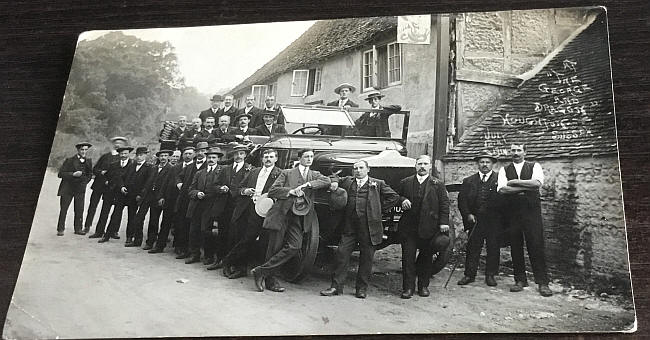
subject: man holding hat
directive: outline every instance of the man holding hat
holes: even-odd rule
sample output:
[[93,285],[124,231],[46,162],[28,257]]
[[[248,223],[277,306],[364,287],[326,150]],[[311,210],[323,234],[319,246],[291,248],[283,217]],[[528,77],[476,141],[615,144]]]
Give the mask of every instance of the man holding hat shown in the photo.
[[391,137],[391,134],[389,126],[388,119],[395,111],[388,110],[384,110],[380,103],[384,96],[379,90],[373,90],[369,92],[368,91],[366,99],[371,106],[371,109],[376,110],[382,110],[382,112],[364,112],[355,122],[355,127],[359,136],[380,137]]
[[[339,94],[339,99],[328,103],[327,106],[338,106],[339,108],[346,109],[352,107],[356,108],[360,106],[349,99],[349,95],[355,92],[356,88],[352,85],[348,83],[342,83],[334,89],[334,93]],[[342,130],[340,126],[320,125],[324,135],[340,135]]]
[[487,253],[485,273],[485,283],[489,286],[497,286],[494,276],[498,274],[500,251],[498,236],[498,228],[501,223],[499,218],[500,198],[497,192],[497,174],[493,170],[494,164],[497,163],[497,158],[488,153],[482,153],[474,158],[478,166],[478,172],[468,177],[464,178],[461,187],[458,197],[458,207],[463,219],[464,230],[468,232],[464,277],[458,281],[458,285],[466,285],[474,281],[478,269],[479,259],[484,242],[486,243]]
[[231,152],[233,164],[224,164],[216,180],[216,184],[219,186],[220,192],[224,194],[217,197],[212,208],[212,218],[218,222],[218,236],[210,244],[216,248],[215,251],[209,251],[208,261],[212,255],[216,255],[216,259],[213,259],[212,264],[206,269],[211,270],[222,268],[221,261],[238,239],[239,231],[231,222],[233,211],[242,197],[239,191],[241,182],[252,168],[251,164],[244,162],[249,151],[248,147],[241,145],[236,145]]
[[200,114],[198,118],[200,118],[202,123],[204,123],[206,118],[209,117],[213,117],[215,118],[219,116],[218,111],[221,110],[221,105],[223,101],[223,99],[221,95],[216,94],[210,99],[211,103],[211,107],[205,110],[200,112]]
[[96,226],[95,232],[90,238],[98,238],[103,236],[104,231],[111,208],[113,204],[113,197],[111,192],[108,187],[108,180],[107,173],[112,163],[118,161],[119,157],[117,149],[126,144],[126,138],[122,137],[114,137],[110,139],[113,144],[113,149],[109,152],[103,154],[93,168],[94,180],[91,186],[92,192],[86,216],[83,232],[87,233],[90,230],[100,199],[102,199],[102,207],[100,213],[99,220]]
[[59,170],[58,175],[61,180],[57,195],[60,196],[60,210],[57,227],[57,236],[63,236],[64,234],[67,211],[74,198],[74,233],[81,236],[85,234],[82,230],[84,203],[86,187],[92,177],[92,160],[86,157],[88,150],[92,145],[86,142],[82,142],[75,145],[77,150],[77,154],[65,160]]
[[231,279],[246,276],[247,264],[247,258],[253,254],[253,248],[255,241],[261,234],[264,218],[256,213],[255,209],[255,205],[263,194],[267,194],[271,186],[280,174],[282,170],[275,166],[277,159],[277,151],[271,149],[267,149],[263,151],[262,162],[262,167],[253,169],[245,174],[245,176],[241,182],[237,193],[240,197],[234,207],[230,224],[231,233],[239,234],[237,242],[223,259],[224,275]]
[[192,180],[189,190],[189,195],[190,199],[187,211],[187,217],[191,218],[189,245],[191,256],[185,261],[186,265],[200,261],[202,247],[204,250],[204,264],[208,264],[213,257],[214,250],[211,241],[205,237],[207,233],[211,233],[212,221],[213,221],[211,212],[214,202],[218,195],[223,193],[216,181],[220,168],[217,162],[223,154],[218,147],[213,147],[206,151],[199,151],[206,154],[207,166],[203,169],[197,171]]
[[240,109],[237,115],[246,114],[252,115],[251,116],[250,126],[254,127],[261,124],[262,119],[260,115],[262,110],[254,106],[255,100],[255,96],[251,95],[248,95],[245,100],[245,107]]
[[208,148],[208,144],[204,142],[197,143],[197,150],[193,147],[186,147],[183,151],[183,163],[179,164],[182,168],[176,177],[175,182],[176,187],[179,191],[175,207],[176,220],[175,227],[175,238],[174,242],[177,248],[178,255],[176,259],[184,259],[190,256],[189,247],[190,230],[191,216],[187,216],[187,209],[190,201],[189,190],[191,184],[195,173],[207,167],[207,163],[205,160],[205,153]]
[[436,252],[445,251],[450,243],[449,233],[449,199],[444,183],[430,172],[437,174],[428,155],[421,155],[416,159],[415,174],[401,180],[397,191],[400,195],[399,203],[404,211],[398,226],[398,232],[401,236],[402,258],[403,288],[401,298],[410,300],[415,289],[415,282],[417,277],[418,296],[427,297],[431,294],[428,289],[431,275],[433,256]]
[[357,246],[360,251],[355,294],[356,298],[366,298],[368,285],[372,272],[372,263],[375,249],[383,240],[383,234],[382,213],[387,213],[399,199],[399,195],[382,180],[374,178],[368,176],[370,169],[366,160],[360,160],[353,164],[353,176],[348,176],[340,179],[334,178],[329,190],[335,191],[340,187],[348,192],[347,201],[344,211],[344,227],[336,254],[336,265],[332,278],[331,288],[321,291],[321,295],[330,296],[342,294],[351,255]]
[[266,262],[252,269],[251,272],[255,279],[255,285],[258,291],[263,291],[265,287],[273,292],[283,292],[284,288],[280,286],[275,277],[280,268],[294,257],[299,255],[302,247],[303,235],[312,230],[312,224],[317,226],[318,220],[314,206],[315,191],[329,186],[331,182],[329,178],[316,171],[310,169],[314,158],[314,151],[310,149],[303,149],[298,152],[299,165],[291,169],[283,170],[269,190],[268,196],[277,200],[269,212],[263,224],[263,228],[272,230],[267,251]]
[[[172,216],[173,212],[170,208],[166,198],[166,195],[169,189],[168,186],[174,186],[169,180],[172,166],[169,164],[168,159],[172,152],[171,150],[161,150],[156,153],[159,163],[154,169],[151,181],[143,204],[149,206],[149,220],[148,224],[146,244],[143,250],[153,250],[154,242],[156,245],[156,251],[149,252],[162,252],[166,245],[168,234],[172,224]],[[162,224],[160,228],[160,236],[164,236],[164,240],[158,238],[159,234],[159,226],[161,213],[162,215]]]
[[287,133],[284,125],[276,123],[277,115],[277,111],[262,111],[260,115],[261,115],[262,119],[262,125],[257,125],[255,129],[256,129],[259,135],[266,136],[270,136],[276,134],[285,134]]

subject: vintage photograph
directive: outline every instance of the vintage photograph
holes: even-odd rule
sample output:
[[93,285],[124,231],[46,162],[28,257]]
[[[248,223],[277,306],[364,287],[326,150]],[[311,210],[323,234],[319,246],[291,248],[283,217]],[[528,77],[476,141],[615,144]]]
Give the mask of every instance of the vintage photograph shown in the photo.
[[29,238],[4,327],[3,338],[102,338],[435,333],[531,333],[634,332],[636,328],[619,165],[606,8],[583,7],[353,18],[215,26],[83,32],[79,37]]

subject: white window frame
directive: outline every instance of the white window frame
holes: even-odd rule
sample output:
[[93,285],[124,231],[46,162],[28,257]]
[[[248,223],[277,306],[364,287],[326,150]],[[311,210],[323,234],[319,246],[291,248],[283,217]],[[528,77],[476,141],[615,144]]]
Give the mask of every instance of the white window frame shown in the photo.
[[322,86],[321,82],[322,74],[322,69],[321,67],[317,67],[316,69],[315,67],[314,86],[314,93],[321,91]]
[[[376,63],[375,52],[375,48],[367,50],[362,52],[362,90],[363,92],[371,90],[375,87],[376,78],[375,74],[376,72],[375,61]],[[365,57],[370,53],[370,59]],[[366,67],[368,65],[368,72],[367,74]],[[366,85],[366,79],[368,79],[368,83]]]
[[[398,42],[394,42],[386,45],[387,53],[387,66],[386,64],[388,86],[399,85],[402,81],[402,53],[401,44],[397,43]],[[390,52],[391,46],[395,46],[398,50],[398,54],[392,58],[399,58],[399,61],[397,67],[391,69],[391,54]],[[391,80],[391,75],[393,70],[397,70],[399,76],[399,80]]]
[[[293,70],[293,74],[291,86],[291,96],[294,97],[302,97],[306,96],[308,87],[309,79],[309,69],[299,69],[297,70]],[[304,85],[303,89],[297,88],[296,79],[296,75],[301,73],[304,74]]]
[[[252,85],[251,88],[251,93],[255,98],[255,102],[257,107],[261,107],[264,105],[268,90],[268,86],[266,85]],[[256,94],[255,90],[256,88],[260,88],[260,95]]]

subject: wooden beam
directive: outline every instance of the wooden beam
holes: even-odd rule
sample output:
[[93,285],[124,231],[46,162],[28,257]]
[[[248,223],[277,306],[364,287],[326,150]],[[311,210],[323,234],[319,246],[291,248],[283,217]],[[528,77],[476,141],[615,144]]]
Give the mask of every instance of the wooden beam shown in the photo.
[[514,88],[518,87],[523,81],[522,79],[517,76],[508,74],[492,72],[488,72],[471,70],[461,69],[456,69],[456,79],[462,81],[481,83]]

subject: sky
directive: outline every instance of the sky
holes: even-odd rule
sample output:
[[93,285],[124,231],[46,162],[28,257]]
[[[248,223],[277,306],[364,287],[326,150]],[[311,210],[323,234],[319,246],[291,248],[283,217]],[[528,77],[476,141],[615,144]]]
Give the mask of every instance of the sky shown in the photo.
[[[119,30],[128,35],[133,35],[143,40],[156,41],[169,41],[174,47],[177,55],[179,68],[187,86],[194,86],[202,93],[210,95],[232,88],[240,83],[274,57],[312,26],[315,21],[289,22],[212,26],[181,28],[168,28],[125,30]],[[93,40],[105,34],[117,30],[87,31],[80,35],[79,40]]]

